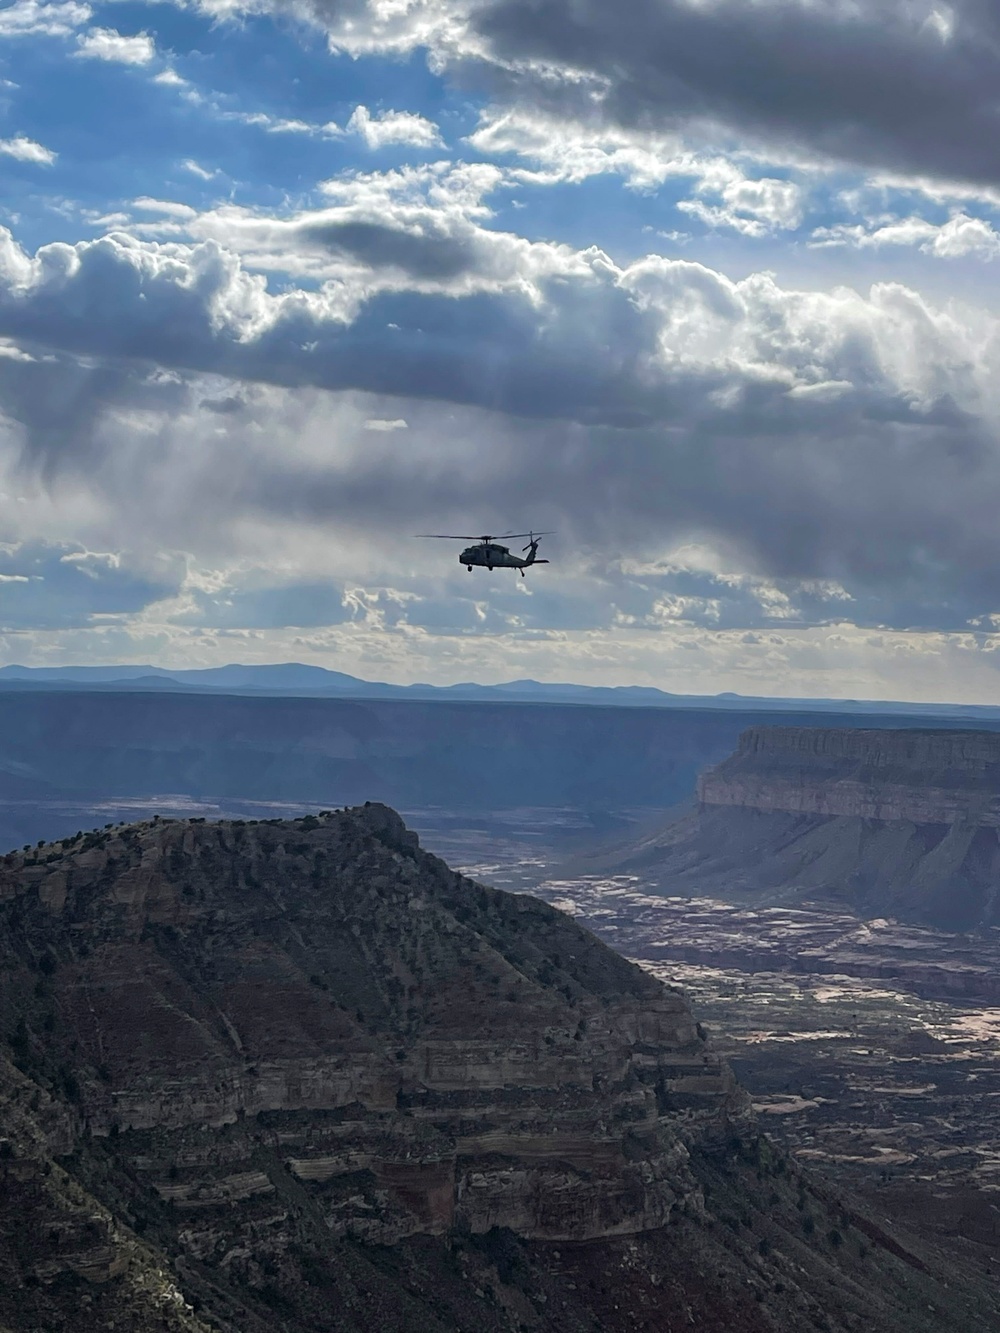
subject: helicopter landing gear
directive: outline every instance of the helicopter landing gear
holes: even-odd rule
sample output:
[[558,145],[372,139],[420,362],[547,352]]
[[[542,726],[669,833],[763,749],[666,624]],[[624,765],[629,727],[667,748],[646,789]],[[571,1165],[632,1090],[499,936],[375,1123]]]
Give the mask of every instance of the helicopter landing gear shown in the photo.
[[466,567],[468,571],[468,572],[472,572],[473,565],[467,565]]
[[492,572],[494,567],[492,565],[488,565],[487,568],[489,572]]

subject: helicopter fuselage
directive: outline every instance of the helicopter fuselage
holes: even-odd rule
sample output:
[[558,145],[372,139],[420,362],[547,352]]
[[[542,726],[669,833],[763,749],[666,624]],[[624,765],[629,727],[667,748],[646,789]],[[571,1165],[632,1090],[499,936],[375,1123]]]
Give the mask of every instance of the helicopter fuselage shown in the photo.
[[[535,564],[550,563],[545,559],[538,559],[537,552],[540,538],[551,533],[530,531],[526,533],[502,533],[505,539],[528,537],[528,545],[523,548],[524,557],[512,554],[509,548],[495,541],[492,535],[483,534],[471,545],[462,550],[458,559],[470,572],[476,567],[485,568],[491,571],[495,568],[512,568],[518,570],[523,578],[527,568]],[[473,541],[471,534],[436,534],[418,534],[429,539]]]
[[527,558],[522,558],[511,553],[508,547],[495,543],[479,543],[463,550],[459,556],[459,562],[471,571],[474,566],[484,567],[490,570],[497,568],[512,568],[522,570],[536,563],[549,563],[544,560],[538,560],[535,554],[537,543],[533,543],[529,548]]

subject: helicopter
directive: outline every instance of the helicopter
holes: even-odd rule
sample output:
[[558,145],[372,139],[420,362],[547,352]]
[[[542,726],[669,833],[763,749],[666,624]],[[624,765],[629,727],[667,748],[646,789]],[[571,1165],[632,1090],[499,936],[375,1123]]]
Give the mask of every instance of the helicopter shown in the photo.
[[500,545],[492,535],[476,537],[451,534],[418,534],[422,538],[470,541],[478,543],[463,550],[459,556],[459,563],[464,565],[470,573],[474,566],[484,567],[491,571],[497,567],[518,569],[523,579],[525,569],[533,564],[550,563],[545,559],[539,559],[536,554],[540,536],[553,534],[549,532],[538,533],[530,532],[517,534],[503,534],[504,540],[528,537],[528,545],[523,548],[527,558],[523,559],[511,553],[508,547]]

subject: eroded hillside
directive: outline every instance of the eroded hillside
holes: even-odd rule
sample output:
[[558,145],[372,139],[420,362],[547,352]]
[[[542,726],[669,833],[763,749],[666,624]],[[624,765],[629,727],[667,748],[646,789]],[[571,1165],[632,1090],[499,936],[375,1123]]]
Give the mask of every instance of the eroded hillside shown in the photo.
[[535,900],[481,888],[422,851],[394,812],[374,806],[293,821],[250,824],[158,821],[96,832],[0,860],[0,1009],[6,1021],[0,1071],[0,1327],[154,1330],[445,1330],[722,1329],[867,1328],[874,1309],[884,1329],[988,1329],[995,1314],[989,1293],[947,1291],[935,1275],[935,1258],[812,1184],[758,1136],[744,1095],[699,1029],[685,1000],[609,950],[567,917]]
[[850,907],[865,917],[885,916],[961,931],[1000,923],[1000,736],[987,732],[754,727],[742,734],[735,754],[699,777],[696,809],[635,840],[581,859],[577,868],[638,874],[671,893],[779,903],[804,902]]

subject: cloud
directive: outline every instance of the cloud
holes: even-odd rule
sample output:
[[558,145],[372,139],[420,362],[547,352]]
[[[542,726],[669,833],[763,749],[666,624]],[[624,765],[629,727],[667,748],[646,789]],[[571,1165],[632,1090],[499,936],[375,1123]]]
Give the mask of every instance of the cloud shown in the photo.
[[33,163],[41,165],[52,165],[55,161],[58,154],[36,142],[21,135],[12,139],[0,140],[0,153],[14,158],[19,161]]
[[231,573],[223,585],[209,592],[191,587],[182,590],[175,602],[168,607],[153,607],[150,617],[165,617],[173,626],[200,625],[213,628],[259,630],[278,629],[290,627],[312,629],[340,624],[349,618],[343,586],[332,580],[310,580],[291,583],[276,581],[273,572],[268,577],[269,586],[252,586],[260,577],[260,570],[249,574]]
[[298,134],[311,135],[323,132],[325,128],[296,118],[281,118],[258,112],[250,113],[235,112],[222,114],[225,119],[235,119],[245,124],[264,128],[268,133],[279,134]]
[[[790,430],[817,418],[958,421],[993,397],[981,337],[996,338],[992,321],[983,314],[978,328],[931,309],[912,293],[888,284],[863,297],[847,292],[805,294],[785,291],[764,274],[736,282],[695,263],[651,255],[621,268],[599,249],[575,250],[492,229],[485,196],[503,180],[498,168],[433,166],[329,181],[330,207],[279,218],[229,207],[198,214],[188,205],[141,199],[140,207],[163,217],[135,229],[178,239],[155,242],[118,232],[95,242],[43,247],[32,260],[7,237],[0,262],[0,332],[73,350],[139,356],[174,366],[280,383],[428,395],[527,415],[615,425],[645,425],[691,418],[726,420],[741,412],[758,419],[755,429]],[[270,291],[257,267],[311,278],[317,286]]]
[[94,28],[79,37],[77,56],[130,65],[147,65],[155,58],[156,52],[153,38],[144,32],[132,35],[124,35],[111,28]]
[[[679,202],[678,208],[711,227],[728,227],[750,237],[758,238],[783,230],[796,230],[802,223],[804,195],[802,187],[793,181],[769,178],[748,179],[733,163],[718,159],[700,165],[696,193],[699,198]],[[720,203],[716,205],[705,202],[705,196],[719,195]]]
[[993,96],[1000,72],[1000,13],[988,0],[958,0],[945,9],[929,0],[879,0],[863,6],[839,0],[766,0],[750,5],[741,0],[637,0],[624,23],[616,10],[597,0],[416,0],[400,6],[369,0],[201,0],[200,9],[218,18],[261,12],[291,14],[323,29],[333,49],[351,54],[403,54],[425,47],[436,70],[449,73],[463,85],[488,89],[496,104],[581,121],[594,128],[689,136],[718,143],[735,138],[783,160],[840,162],[875,170],[991,185],[1000,184],[1000,151]]
[[503,172],[487,164],[457,165],[441,162],[384,173],[361,173],[325,182],[321,188],[331,206],[278,218],[235,206],[224,206],[184,220],[171,205],[162,210],[164,219],[134,228],[144,235],[212,240],[245,260],[249,266],[326,282],[320,298],[305,298],[309,305],[322,304],[330,317],[350,318],[359,301],[383,290],[409,289],[456,294],[504,289],[533,290],[532,281],[575,264],[570,249],[491,230],[480,225],[491,213],[485,197],[503,183]]
[[438,128],[434,123],[415,113],[387,110],[373,117],[366,106],[357,106],[343,129],[333,121],[323,123],[307,121],[297,118],[285,118],[264,112],[227,109],[218,95],[206,99],[220,119],[262,128],[270,134],[299,134],[312,137],[336,139],[349,135],[357,135],[371,151],[395,144],[427,148],[441,146]]
[[388,145],[397,144],[427,148],[437,146],[441,143],[438,128],[434,123],[419,115],[403,111],[386,110],[373,117],[366,106],[358,105],[347,122],[346,131],[361,136],[369,149],[377,150]]
[[[409,0],[405,5],[343,0],[209,0],[197,7],[221,19],[251,12],[314,22],[350,56],[427,51],[433,74],[449,78],[465,124],[485,107],[463,150],[483,160],[344,173],[273,208],[278,189],[237,196],[251,204],[202,207],[203,183],[218,176],[198,159],[170,159],[191,189],[72,213],[110,235],[35,249],[0,231],[0,530],[10,542],[0,562],[0,652],[193,659],[311,657],[368,675],[637,677],[681,688],[781,688],[856,693],[948,692],[951,678],[995,689],[1000,557],[1000,322],[991,311],[922,296],[900,281],[816,291],[817,256],[789,245],[783,276],[646,254],[602,211],[615,183],[664,198],[629,203],[630,226],[678,203],[690,224],[732,234],[703,253],[718,255],[796,232],[813,244],[879,252],[986,260],[997,252],[996,136],[990,136],[995,14],[970,0],[949,15],[912,0],[851,7],[839,0],[640,0],[627,21],[595,0]],[[263,110],[192,85],[158,59],[152,36],[94,29],[86,6],[19,3],[0,11],[0,34],[46,30],[142,68],[223,132],[247,125],[285,140],[293,156],[335,163],[394,145],[417,159],[448,156],[432,119],[370,105],[329,124],[301,100]],[[542,549],[554,560],[525,580],[468,576],[446,543],[409,543],[409,531],[520,530],[533,524],[558,530]],[[584,221],[558,232],[571,191],[555,191],[517,232],[510,205],[595,176]],[[856,284],[863,265],[848,252],[843,267]],[[578,241],[586,225],[605,248]]]
[[51,629],[89,626],[106,617],[131,615],[176,590],[185,573],[182,561],[162,556],[147,565],[124,552],[100,553],[69,549],[64,545],[35,541],[0,547],[0,632],[26,628]]
[[66,0],[47,3],[43,0],[16,0],[13,4],[0,11],[0,37],[8,38],[22,36],[66,36],[90,20],[93,11],[89,5],[72,0]]
[[196,8],[213,19],[232,20],[248,15],[275,14],[316,25],[326,33],[333,49],[356,57],[376,53],[406,54],[422,46],[435,46],[450,30],[457,41],[465,28],[465,5],[451,0],[410,0],[404,4],[362,0],[204,0],[203,0],[194,0]]
[[[970,462],[961,502],[983,491],[990,496],[960,529],[944,497],[956,438],[925,433],[919,444],[875,429],[849,453],[837,435],[739,439],[658,431],[571,431],[474,409],[407,401],[407,448],[363,425],[388,399],[246,385],[243,414],[217,416],[202,409],[210,382],[184,377],[140,391],[140,370],[115,383],[94,370],[73,396],[79,412],[92,398],[99,408],[84,468],[65,452],[48,490],[64,500],[50,520],[64,532],[96,523],[121,544],[102,547],[98,531],[71,549],[52,540],[44,569],[16,559],[0,565],[34,582],[0,649],[9,660],[316,660],[369,677],[453,679],[535,677],[659,683],[677,689],[957,697],[970,691],[986,698],[997,668],[984,663],[995,634],[940,633],[942,618],[962,629],[970,608],[994,605],[996,545],[987,521],[998,487],[989,456]],[[525,582],[465,575],[448,544],[407,541],[432,518],[447,532],[539,520],[560,530],[544,549],[555,561]],[[121,554],[120,591],[105,587],[101,604],[73,603],[94,582],[63,556],[89,554],[92,570],[104,577],[108,554]],[[150,577],[165,539],[189,552],[169,576]],[[47,610],[45,585],[33,577],[57,565],[64,580],[57,604]],[[841,568],[841,581],[786,573],[811,561]],[[924,624],[921,634],[867,633],[861,625]],[[24,417],[40,410],[38,381],[24,396]],[[142,571],[142,586],[130,604],[123,590]],[[701,531],[701,543],[677,541],[691,527]],[[46,507],[36,503],[27,520],[34,529]],[[859,515],[854,500],[863,490],[869,507]],[[687,467],[693,451],[702,458],[693,476]],[[907,449],[901,465],[885,454]]]
[[84,550],[74,551],[60,557],[60,563],[70,565],[89,578],[97,580],[103,576],[121,569],[122,565],[121,553],[115,552],[95,552]]
[[[397,530],[474,530],[491,517],[471,513],[478,495],[502,524],[555,526],[570,550],[592,551],[594,583],[576,601],[592,617],[657,632],[681,622],[731,628],[825,622],[849,612],[861,623],[953,629],[998,609],[1000,463],[989,441],[997,418],[998,325],[992,316],[937,308],[896,284],[878,286],[868,295],[788,291],[763,274],[737,282],[697,264],[651,256],[621,268],[600,252],[534,247],[474,222],[478,196],[451,181],[436,212],[465,221],[447,264],[424,205],[407,195],[399,216],[379,205],[384,234],[358,242],[353,214],[341,261],[361,295],[292,289],[274,294],[217,242],[158,244],[117,236],[75,246],[44,246],[34,258],[6,242],[0,329],[56,360],[0,363],[0,401],[21,435],[24,463],[116,493],[142,529],[226,544],[245,521],[259,544],[263,532],[316,533],[318,571],[335,530],[370,553],[344,555],[384,569],[384,543]],[[696,536],[722,555],[713,567],[613,573],[615,551],[647,556]],[[349,420],[331,427],[331,406],[359,388],[371,395]],[[240,394],[205,393],[191,373],[244,380]],[[525,618],[535,601],[504,613],[543,629],[573,603]],[[405,452],[394,430],[371,430],[366,423],[407,421]]]
[[839,224],[814,230],[809,243],[816,248],[845,247],[863,249],[876,249],[887,246],[909,246],[939,258],[954,259],[972,257],[990,261],[1000,256],[1000,234],[989,221],[961,213],[953,216],[945,223],[937,224],[916,216],[884,222],[873,227],[857,224]]
[[183,169],[203,181],[208,181],[214,179],[220,174],[218,169],[211,170],[203,166],[193,159],[186,159],[180,164]]
[[998,74],[996,9],[976,0],[953,6],[949,36],[929,20],[934,9],[904,0],[884,0],[863,8],[831,0],[810,4],[786,0],[747,5],[728,0],[696,5],[683,0],[645,0],[632,9],[627,25],[596,1],[551,0],[541,13],[523,0],[497,0],[469,10],[462,59],[470,61],[478,38],[497,79],[506,83],[507,96],[567,110],[590,100],[606,122],[626,128],[683,127],[686,133],[734,134],[769,151],[789,150],[817,159],[996,183],[1000,166],[992,104],[987,96]]
[[[357,605],[402,632],[471,633],[625,632],[650,635],[824,625],[848,616],[859,624],[954,632],[999,610],[997,529],[1000,321],[987,311],[936,304],[895,282],[864,292],[798,290],[760,272],[737,280],[702,264],[653,254],[622,263],[600,250],[534,241],[497,226],[489,201],[510,182],[504,167],[431,163],[392,172],[354,174],[326,183],[324,206],[274,215],[262,209],[205,209],[143,197],[134,207],[148,220],[91,242],[47,244],[31,255],[0,231],[0,335],[30,361],[0,356],[0,460],[9,459],[5,494],[36,477],[77,517],[52,531],[73,534],[75,559],[59,566],[79,584],[110,576],[100,553],[183,548],[200,568],[228,568],[266,549],[275,587],[304,588],[295,618],[306,625],[310,597],[330,616],[337,589],[368,589]],[[472,581],[449,622],[449,598],[433,581],[457,573],[454,556],[400,552],[397,532],[524,529],[533,524],[559,530],[559,583],[484,592]],[[158,606],[156,623],[274,629],[280,597],[231,573],[220,590],[177,583]],[[743,175],[707,169],[693,179],[751,217],[791,221],[767,192],[742,196]],[[696,542],[715,555],[698,560],[669,554]],[[0,522],[17,523],[15,502],[2,502]]]
[[700,155],[685,148],[679,136],[596,128],[517,107],[510,111],[486,110],[468,142],[480,152],[493,156],[514,156],[535,163],[534,169],[510,169],[511,179],[534,185],[578,183],[594,175],[613,174],[621,176],[629,189],[652,194],[670,179],[690,178],[696,198],[680,201],[677,208],[712,228],[729,228],[751,238],[761,238],[783,230],[796,230],[802,223],[807,189],[795,180],[747,175],[737,161],[716,155]]
[[[29,258],[6,232],[0,255],[0,333],[72,351],[144,357],[157,363],[277,383],[426,395],[532,416],[614,425],[753,418],[757,430],[805,427],[816,418],[960,423],[994,397],[988,348],[998,335],[989,316],[967,325],[892,284],[874,288],[868,299],[846,291],[808,294],[783,290],[765,274],[735,282],[698,264],[651,255],[621,268],[597,248],[577,251],[491,229],[483,195],[500,180],[498,169],[437,166],[330,181],[331,207],[281,219],[231,208],[198,213],[188,205],[143,199],[136,206],[164,216],[153,230],[196,239],[154,242],[119,232],[93,242],[50,245]],[[248,265],[317,277],[320,286],[272,291]]]
[[163,201],[144,196],[133,200],[131,206],[143,212],[148,212],[182,220],[194,220],[198,215],[196,209],[189,205],[171,201]]
[[466,140],[477,152],[490,156],[515,156],[535,164],[535,170],[518,172],[518,179],[539,184],[578,183],[594,175],[615,174],[622,176],[628,187],[640,191],[653,191],[674,175],[697,175],[692,154],[685,152],[680,136],[631,132],[550,115],[523,105],[510,108],[490,107],[481,113],[479,126]]
[[31,362],[37,359],[15,343],[5,339],[0,339],[0,356],[8,359]]

